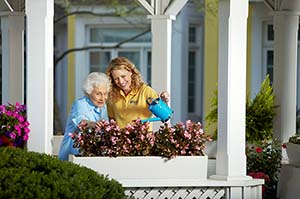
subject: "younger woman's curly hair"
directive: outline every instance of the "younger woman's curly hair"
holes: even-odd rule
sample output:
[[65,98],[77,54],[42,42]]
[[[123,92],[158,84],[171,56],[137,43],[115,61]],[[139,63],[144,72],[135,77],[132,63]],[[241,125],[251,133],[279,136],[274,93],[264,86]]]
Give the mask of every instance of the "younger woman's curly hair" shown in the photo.
[[111,83],[111,87],[109,95],[111,102],[115,102],[120,96],[120,89],[115,83],[112,77],[112,71],[115,70],[119,70],[124,69],[132,73],[131,78],[131,83],[130,88],[133,90],[137,90],[146,83],[144,81],[140,73],[133,63],[126,58],[124,57],[118,57],[111,60],[106,70],[106,74],[110,79]]

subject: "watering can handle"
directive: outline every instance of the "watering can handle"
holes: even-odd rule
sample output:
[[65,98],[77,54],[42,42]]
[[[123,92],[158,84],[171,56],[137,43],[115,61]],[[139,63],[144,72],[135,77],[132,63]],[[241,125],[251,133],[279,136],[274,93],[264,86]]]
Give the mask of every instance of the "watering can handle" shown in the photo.
[[[154,99],[150,97],[146,99],[146,103],[149,105],[154,101],[156,101],[156,105],[159,98]],[[150,102],[150,100],[151,100],[151,101]]]

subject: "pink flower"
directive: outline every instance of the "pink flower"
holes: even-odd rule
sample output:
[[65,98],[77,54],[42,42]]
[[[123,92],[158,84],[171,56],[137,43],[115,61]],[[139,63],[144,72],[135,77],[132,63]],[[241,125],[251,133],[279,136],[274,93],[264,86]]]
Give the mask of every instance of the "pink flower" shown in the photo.
[[31,124],[27,121],[26,120],[23,124],[25,125],[23,126],[29,126]]
[[193,123],[190,121],[192,120],[187,120],[186,123],[186,128],[190,129],[191,127],[192,129]]
[[74,138],[75,137],[73,133],[72,134],[71,132],[67,134],[72,138]]
[[30,129],[26,127],[25,126],[24,131],[25,133],[29,133],[30,131]]
[[7,111],[6,114],[8,116],[13,116],[13,112],[11,111]]
[[184,135],[189,141],[191,138],[191,134],[189,132],[185,131],[184,130]]
[[25,134],[23,137],[23,138],[26,142],[28,139],[28,134]]
[[1,113],[5,113],[6,112],[6,108],[5,105],[0,105],[0,111]]
[[130,144],[132,143],[130,139],[128,138],[126,138],[127,143]]
[[12,132],[9,134],[10,138],[16,139],[14,138],[16,138],[16,134]]
[[20,135],[21,137],[21,127],[20,129],[19,125],[15,125],[14,128],[17,132],[19,137]]
[[23,116],[19,115],[17,117],[18,121],[22,123],[23,121],[24,123],[24,119],[25,120]]

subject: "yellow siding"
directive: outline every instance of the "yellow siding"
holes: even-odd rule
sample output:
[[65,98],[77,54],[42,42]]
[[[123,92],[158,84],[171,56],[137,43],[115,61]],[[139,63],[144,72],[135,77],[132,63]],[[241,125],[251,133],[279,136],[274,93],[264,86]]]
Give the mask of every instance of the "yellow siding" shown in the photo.
[[[74,53],[70,53],[68,56],[68,89],[67,87],[68,93],[67,111],[69,114],[70,109],[75,97],[75,84],[74,80],[75,74],[74,68],[75,62],[75,57]],[[68,49],[74,48],[75,46],[75,16],[69,16],[68,19]]]
[[[205,43],[204,50],[205,48],[204,79],[204,117],[209,113],[210,109],[211,99],[214,95],[215,90],[217,89],[218,73],[218,10],[217,12],[218,6],[217,1],[205,1]],[[211,134],[210,130],[206,129],[207,133]]]

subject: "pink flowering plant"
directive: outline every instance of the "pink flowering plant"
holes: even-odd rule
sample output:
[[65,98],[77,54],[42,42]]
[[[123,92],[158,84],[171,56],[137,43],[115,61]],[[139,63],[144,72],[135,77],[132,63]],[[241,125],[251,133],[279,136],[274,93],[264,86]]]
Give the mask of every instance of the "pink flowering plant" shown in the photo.
[[81,132],[72,134],[71,135],[75,141],[75,147],[79,148],[82,156],[107,156],[111,157],[122,156],[131,156],[146,155],[150,153],[150,150],[154,143],[154,138],[153,133],[149,132],[149,124],[145,123],[144,124],[139,120],[131,124],[128,124],[125,128],[121,129],[113,119],[110,122],[102,120],[101,122],[101,128],[97,128],[97,129],[89,127],[84,123],[80,124],[79,129],[81,129]]
[[27,121],[26,112],[26,106],[21,104],[17,102],[15,105],[11,104],[5,105],[0,105],[0,146],[6,146],[19,147],[23,148],[25,146],[28,139],[30,130],[29,127],[29,122]]
[[154,153],[157,155],[171,158],[177,155],[188,156],[193,156],[198,155],[202,156],[204,155],[203,151],[205,147],[205,143],[212,140],[211,136],[206,135],[200,122],[195,123],[188,119],[185,123],[180,122],[173,126],[172,127],[169,123],[165,123],[163,127],[162,125],[159,130],[155,135],[155,142]]
[[185,124],[179,123],[173,126],[167,123],[160,127],[160,128],[157,132],[149,131],[149,122],[142,123],[141,120],[137,120],[121,129],[113,119],[109,122],[102,120],[101,122],[101,128],[95,129],[88,127],[84,124],[80,126],[81,131],[78,133],[74,133],[70,136],[75,140],[74,146],[79,148],[81,156],[107,156],[111,157],[122,156],[160,156],[168,158],[172,158],[178,155],[204,155],[203,150],[207,141],[211,141],[211,137],[205,134],[200,123],[195,123],[188,120]]

